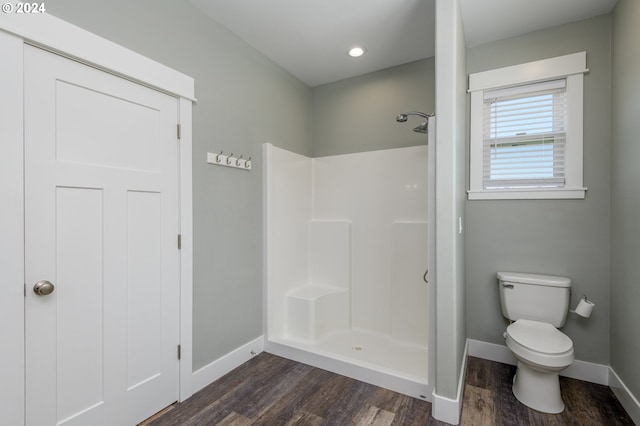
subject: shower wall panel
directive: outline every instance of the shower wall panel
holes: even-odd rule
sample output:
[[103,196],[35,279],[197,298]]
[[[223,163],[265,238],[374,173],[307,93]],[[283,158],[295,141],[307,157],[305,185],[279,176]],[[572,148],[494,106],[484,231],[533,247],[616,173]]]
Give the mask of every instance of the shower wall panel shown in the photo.
[[[339,220],[351,222],[352,233],[351,318],[352,328],[386,335],[420,344],[426,344],[427,328],[427,305],[426,284],[419,285],[427,265],[426,253],[427,241],[426,233],[427,207],[427,146],[412,147],[316,158],[313,161],[313,214],[315,220]],[[406,229],[394,231],[394,222],[422,223],[425,230],[414,228],[421,235],[404,235],[412,230]],[[403,261],[399,250],[406,254]]]
[[391,232],[391,278],[390,282],[391,290],[391,335],[393,339],[425,346],[428,344],[428,287],[424,279],[427,265],[427,221],[417,221],[415,222],[393,222]]
[[326,286],[349,290],[351,273],[351,230],[349,221],[324,221],[312,220],[309,224],[309,275],[311,284],[318,286]]
[[266,182],[265,190],[267,213],[267,249],[265,255],[267,263],[268,283],[267,295],[268,305],[267,311],[269,327],[268,334],[281,336],[286,329],[285,318],[286,312],[285,295],[293,289],[308,283],[308,249],[309,243],[308,224],[312,214],[312,194],[310,190],[312,186],[312,159],[265,143],[264,148]]

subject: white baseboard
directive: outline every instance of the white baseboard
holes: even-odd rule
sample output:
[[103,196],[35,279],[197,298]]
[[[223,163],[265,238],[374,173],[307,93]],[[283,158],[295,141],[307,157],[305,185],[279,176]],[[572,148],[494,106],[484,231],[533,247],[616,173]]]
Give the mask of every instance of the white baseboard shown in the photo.
[[202,389],[221,377],[239,366],[263,351],[263,344],[264,338],[261,336],[244,345],[203,367],[193,373],[192,380],[192,388],[194,393]]
[[609,366],[609,386],[612,390],[635,424],[640,425],[640,403],[636,397],[631,392],[613,369]]
[[432,416],[437,420],[452,424],[453,425],[458,425],[460,421],[462,406],[462,400],[466,373],[467,361],[467,355],[469,355],[469,340],[467,340],[463,355],[463,360],[460,373],[456,398],[454,399],[449,398],[438,395],[434,389],[432,397]]
[[475,357],[512,365],[516,365],[517,362],[511,351],[505,346],[471,339],[468,339],[469,351],[469,355]]
[[[584,361],[576,360],[573,364],[566,369],[560,372],[560,375],[593,383],[604,385],[609,385],[609,366]],[[507,364],[516,365],[517,361],[507,346],[468,339],[469,355],[476,357]]]

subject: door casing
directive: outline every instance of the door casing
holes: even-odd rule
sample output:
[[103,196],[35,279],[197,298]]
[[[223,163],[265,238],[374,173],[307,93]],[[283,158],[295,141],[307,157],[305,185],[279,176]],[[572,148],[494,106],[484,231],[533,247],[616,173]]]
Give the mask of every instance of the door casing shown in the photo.
[[0,289],[3,296],[0,301],[0,349],[4,362],[0,364],[0,397],[5,408],[0,411],[0,424],[24,424],[25,418],[24,388],[25,384],[24,363],[24,296],[27,284],[24,280],[24,224],[23,85],[23,50],[25,43],[45,49],[163,92],[178,98],[181,133],[179,151],[180,232],[182,241],[180,256],[180,341],[181,349],[179,399],[185,401],[192,393],[192,222],[192,104],[194,100],[194,79],[50,15],[34,15],[0,14],[0,54],[4,63],[0,70],[0,92],[4,95],[0,106],[0,197],[3,206],[0,210]]

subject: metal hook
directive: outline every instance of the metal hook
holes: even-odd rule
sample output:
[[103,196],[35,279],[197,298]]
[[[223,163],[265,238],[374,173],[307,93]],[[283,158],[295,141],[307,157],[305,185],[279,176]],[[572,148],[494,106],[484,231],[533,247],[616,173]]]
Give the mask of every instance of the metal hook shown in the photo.
[[219,154],[216,155],[216,162],[219,163],[221,162],[220,157],[221,154],[222,156],[223,150],[221,150]]
[[238,166],[239,168],[240,164],[240,161],[243,157],[243,155],[239,155],[241,156],[237,158],[236,162],[236,166]]
[[245,162],[245,168],[249,168],[250,166],[250,164],[252,157],[249,157]]
[[233,153],[232,153],[227,157],[226,164],[229,165],[231,164],[231,158],[233,157]]

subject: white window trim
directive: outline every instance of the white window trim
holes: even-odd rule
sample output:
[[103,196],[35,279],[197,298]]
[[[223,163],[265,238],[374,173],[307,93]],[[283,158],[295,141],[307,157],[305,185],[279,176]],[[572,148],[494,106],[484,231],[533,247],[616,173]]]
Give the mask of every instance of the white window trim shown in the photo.
[[[586,190],[583,186],[583,74],[587,72],[586,63],[586,51],[572,54],[473,74],[469,74],[469,91],[471,95],[470,113],[470,186],[468,193],[468,200],[509,199],[584,199]],[[484,189],[482,183],[483,143],[482,112],[484,91],[493,90],[551,80],[566,77],[567,91],[568,124],[566,150],[566,182],[564,188],[526,189]]]

